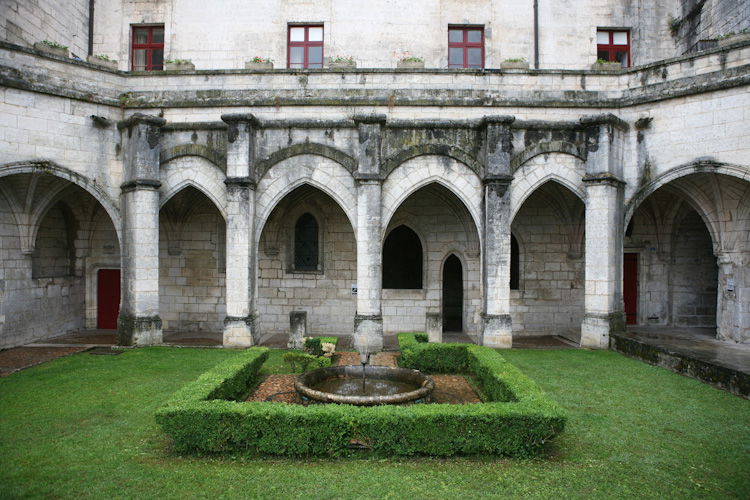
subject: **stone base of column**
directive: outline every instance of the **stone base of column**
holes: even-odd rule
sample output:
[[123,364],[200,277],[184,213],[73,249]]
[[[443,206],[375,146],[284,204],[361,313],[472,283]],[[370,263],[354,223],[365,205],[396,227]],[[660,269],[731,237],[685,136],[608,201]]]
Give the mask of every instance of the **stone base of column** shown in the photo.
[[161,319],[158,315],[154,316],[140,317],[121,314],[118,318],[118,345],[125,346],[139,346],[158,345],[163,343],[162,327],[162,323]]
[[512,322],[510,314],[493,315],[487,314],[482,314],[482,345],[495,348],[511,348],[512,344]]
[[426,315],[426,329],[428,336],[428,341],[432,343],[442,343],[443,330],[442,325],[442,317],[440,313],[427,312]]
[[292,311],[290,314],[290,334],[287,346],[290,349],[303,349],[305,345],[304,337],[306,336],[306,323],[307,311]]
[[355,315],[354,326],[354,346],[356,350],[360,352],[375,353],[382,351],[383,347],[383,325],[382,316],[378,315]]
[[257,337],[258,335],[255,316],[251,315],[244,317],[226,317],[224,321],[223,340],[223,346],[228,347],[249,347],[257,344]]
[[584,315],[584,319],[581,326],[581,347],[597,349],[607,349],[609,346],[609,338],[611,333],[623,332],[625,329],[625,316],[623,312],[613,312],[615,313],[603,314],[588,313]]

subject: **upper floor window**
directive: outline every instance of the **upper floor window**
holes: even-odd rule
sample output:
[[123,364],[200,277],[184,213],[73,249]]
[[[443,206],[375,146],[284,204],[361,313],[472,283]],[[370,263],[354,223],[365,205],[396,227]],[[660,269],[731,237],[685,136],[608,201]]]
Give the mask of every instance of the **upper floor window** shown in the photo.
[[619,62],[624,67],[630,67],[630,43],[629,39],[630,33],[626,30],[600,30],[597,30],[597,58],[610,62]]
[[132,71],[144,71],[163,70],[164,46],[164,25],[154,25],[152,26],[133,26],[132,38],[131,67]]
[[290,25],[288,33],[288,68],[323,68],[323,25]]
[[448,33],[448,64],[449,68],[484,68],[484,31],[482,27],[471,27],[449,26]]

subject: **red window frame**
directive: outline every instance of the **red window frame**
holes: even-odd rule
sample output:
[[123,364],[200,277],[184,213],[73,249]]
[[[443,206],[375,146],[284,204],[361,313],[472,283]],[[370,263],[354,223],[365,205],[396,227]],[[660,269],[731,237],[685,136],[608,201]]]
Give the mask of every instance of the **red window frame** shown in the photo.
[[[484,26],[468,26],[464,25],[458,26],[449,25],[448,30],[448,68],[484,68],[485,59],[484,34]],[[469,66],[468,59],[468,48],[481,48],[481,66]],[[453,63],[450,56],[451,52],[450,48],[458,48],[462,49],[463,57],[461,64]],[[468,42],[468,31],[481,31],[481,42]],[[462,31],[463,35],[462,42],[450,42],[450,31]]]
[[[158,43],[153,43],[153,33],[154,29],[160,29],[164,32],[164,25],[132,25],[131,36],[131,71],[135,71],[135,50],[146,49],[146,66],[144,70],[146,71],[163,70],[163,61],[161,65],[154,65],[152,61],[153,50],[162,49],[162,62],[164,59],[164,42]],[[136,30],[147,30],[148,34],[148,42],[143,44],[136,43]]]
[[[324,47],[323,40],[317,41],[309,41],[309,28],[317,28],[324,29],[324,25],[320,24],[311,24],[307,25],[293,24],[289,24],[287,32],[287,68],[291,68],[291,49],[294,47],[303,47],[303,68],[309,68],[310,66],[308,55],[310,47],[321,47],[321,61],[320,66],[315,66],[315,68],[323,68],[324,54]],[[304,28],[305,32],[304,41],[291,41],[291,30],[294,28]],[[323,35],[321,38],[324,38],[324,30]]]
[[[603,29],[597,29],[597,39],[599,33],[608,33],[608,44],[603,44],[597,43],[597,59],[601,58],[611,62],[619,62],[616,58],[616,52],[620,52],[625,51],[627,55],[627,62],[625,67],[630,67],[631,63],[630,52],[630,30],[615,29],[613,30]],[[625,33],[627,38],[627,44],[614,44],[614,33]],[[605,52],[608,55],[606,59],[601,57],[601,52]]]

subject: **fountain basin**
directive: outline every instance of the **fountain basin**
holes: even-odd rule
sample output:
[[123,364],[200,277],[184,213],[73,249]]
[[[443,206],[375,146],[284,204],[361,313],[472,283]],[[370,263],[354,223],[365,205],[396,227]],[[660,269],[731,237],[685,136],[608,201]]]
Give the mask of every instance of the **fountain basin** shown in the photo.
[[364,389],[363,385],[363,366],[348,365],[350,366],[338,366],[316,369],[296,377],[295,388],[298,394],[304,399],[320,402],[366,406],[428,401],[434,387],[434,382],[431,377],[413,369],[378,366],[364,366]]

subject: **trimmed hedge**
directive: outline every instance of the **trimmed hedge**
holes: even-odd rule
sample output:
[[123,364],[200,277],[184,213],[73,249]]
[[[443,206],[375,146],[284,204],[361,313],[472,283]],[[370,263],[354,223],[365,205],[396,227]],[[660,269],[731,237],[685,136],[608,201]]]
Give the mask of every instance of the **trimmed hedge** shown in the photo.
[[[251,380],[259,368],[258,361],[266,353],[251,349],[245,352],[240,360],[231,359],[211,370],[178,392],[156,415],[157,421],[173,439],[177,451],[197,453],[225,452],[297,456],[337,456],[362,452],[351,448],[352,443],[377,455],[429,455],[438,456],[490,454],[526,457],[541,454],[544,444],[564,429],[565,417],[560,407],[543,393],[537,385],[492,349],[466,344],[421,344],[411,335],[398,337],[402,347],[402,365],[426,367],[433,371],[469,372],[473,374],[490,402],[464,405],[434,404],[363,407],[331,404],[306,406],[280,403],[256,403],[212,399],[218,394],[237,395],[240,391],[227,388],[243,377]],[[232,378],[227,371],[230,364],[245,375]],[[206,386],[211,379],[218,385],[214,391]]]

